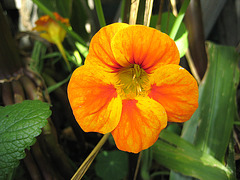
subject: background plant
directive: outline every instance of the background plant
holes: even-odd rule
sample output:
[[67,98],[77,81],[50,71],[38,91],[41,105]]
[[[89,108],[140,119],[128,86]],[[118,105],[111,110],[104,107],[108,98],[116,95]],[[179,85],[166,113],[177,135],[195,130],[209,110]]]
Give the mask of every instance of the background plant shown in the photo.
[[[161,133],[158,141],[153,147],[142,152],[141,156],[118,151],[111,136],[109,137],[83,178],[88,179],[105,178],[103,171],[109,169],[109,179],[195,179],[234,179],[239,178],[239,144],[238,95],[239,71],[238,67],[239,55],[239,34],[237,17],[239,13],[234,1],[227,1],[221,0],[208,2],[199,0],[191,1],[151,1],[103,1],[95,0],[93,5],[84,0],[64,0],[60,1],[32,0],[37,6],[37,12],[39,16],[46,14],[52,16],[52,12],[57,12],[62,16],[70,19],[70,27],[61,26],[67,30],[67,36],[63,44],[72,70],[83,64],[88,51],[88,45],[92,37],[101,27],[119,20],[123,22],[135,22],[139,24],[149,25],[170,35],[177,42],[182,57],[181,65],[190,71],[199,82],[199,108],[188,122],[183,125],[177,124],[169,124],[167,129]],[[93,133],[83,133],[73,117],[66,95],[66,86],[71,74],[68,70],[61,55],[56,47],[40,38],[36,34],[31,32],[30,21],[33,16],[27,16],[26,3],[18,10],[20,17],[29,17],[19,23],[25,25],[27,32],[18,29],[18,25],[15,21],[16,17],[11,18],[11,12],[6,3],[1,2],[5,12],[7,12],[8,24],[1,19],[0,63],[0,83],[1,101],[2,110],[12,104],[19,103],[26,99],[37,99],[51,103],[52,115],[47,124],[42,130],[42,134],[37,139],[36,143],[26,151],[26,157],[21,161],[19,166],[8,177],[14,179],[45,179],[49,178],[70,179],[101,138],[101,134]],[[0,114],[2,123],[10,123],[4,117],[5,110]],[[0,158],[2,163],[6,155],[1,154]],[[34,143],[26,143],[25,149]],[[28,44],[22,43],[24,39],[28,39]],[[185,14],[184,24],[180,22]],[[34,137],[33,133],[29,129],[28,133]],[[39,107],[40,113],[45,111]],[[25,105],[19,104],[20,109]],[[10,32],[13,32],[14,40]],[[0,146],[3,147],[3,139]],[[111,173],[115,177],[110,178]]]

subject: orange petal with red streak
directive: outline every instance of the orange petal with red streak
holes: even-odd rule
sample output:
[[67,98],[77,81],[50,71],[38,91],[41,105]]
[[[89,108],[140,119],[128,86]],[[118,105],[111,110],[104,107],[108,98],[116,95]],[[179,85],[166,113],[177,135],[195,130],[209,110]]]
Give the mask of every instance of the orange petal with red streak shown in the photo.
[[165,111],[163,107],[157,102],[147,97],[139,97],[133,100],[123,100],[123,106],[121,118],[119,123],[112,133],[117,147],[121,150],[136,153],[140,152],[140,151],[148,148],[154,144],[158,138],[159,134],[162,129],[166,127],[167,123],[167,116]]
[[90,64],[95,66],[99,66],[109,72],[116,71],[121,68],[121,66],[115,59],[112,52],[111,43],[112,39],[118,31],[128,26],[130,26],[124,23],[115,23],[104,27],[97,32],[93,37],[91,41],[89,49],[89,53],[86,59],[85,63],[86,65]]
[[113,53],[116,60],[121,66],[126,66],[128,62],[132,64],[137,64],[141,66],[147,73],[150,73],[162,65],[169,64],[179,64],[180,59],[179,54],[177,47],[172,39],[167,35],[155,29],[140,25],[132,25],[122,29],[116,33],[112,40],[112,45],[111,43]]
[[197,108],[198,106],[198,86],[196,81],[190,73],[179,65],[167,65],[161,67],[152,74],[150,78],[151,82],[151,90],[149,94],[149,97],[155,100],[161,104],[165,109],[167,113],[168,117],[168,121],[175,122],[184,122],[190,119],[190,118]]
[[69,101],[76,119],[81,128],[86,132],[97,132],[105,134],[112,131],[116,127],[119,122],[121,116],[122,106],[122,100],[117,94],[116,90],[111,83],[111,76],[103,72],[99,72],[96,68],[87,66],[85,65],[75,70],[70,80],[68,87],[68,95]]

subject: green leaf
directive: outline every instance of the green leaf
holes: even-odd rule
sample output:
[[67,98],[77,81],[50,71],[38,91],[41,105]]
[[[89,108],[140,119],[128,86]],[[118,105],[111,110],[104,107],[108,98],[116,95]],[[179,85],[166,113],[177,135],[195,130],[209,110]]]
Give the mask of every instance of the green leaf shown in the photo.
[[172,123],[174,124],[169,124],[166,129],[167,129],[167,130],[179,135],[181,134],[181,127],[176,123]]
[[[195,141],[199,149],[209,153],[222,162],[224,158],[227,147],[229,143],[229,138],[232,136],[231,133],[233,126],[233,121],[238,119],[236,116],[237,111],[236,98],[236,91],[239,80],[239,73],[238,64],[239,56],[234,47],[221,46],[213,44],[209,42],[208,47],[209,64],[208,69],[203,81],[201,82],[199,90],[199,107],[190,120],[184,123],[184,126],[182,132],[182,138],[192,143]],[[234,160],[234,153],[230,145],[227,165],[233,172],[235,171]],[[185,177],[178,178],[181,176],[171,173],[171,178],[176,179],[189,179]],[[199,128],[199,121],[201,122]]]
[[7,175],[11,173],[15,167],[19,166],[19,161],[25,157],[25,153],[24,150],[34,144],[36,140],[35,137],[41,133],[41,128],[45,126],[47,122],[47,118],[52,114],[49,108],[49,104],[36,100],[26,100],[21,103],[7,106],[3,107],[0,106],[0,179],[6,179]]
[[185,31],[180,38],[176,39],[175,42],[178,48],[180,54],[180,58],[184,56],[188,48],[188,31]]
[[94,0],[94,2],[96,9],[99,22],[100,26],[102,27],[106,26],[106,23],[102,7],[101,0]]
[[210,180],[228,179],[232,178],[232,172],[227,168],[220,162],[210,155],[206,153],[200,151],[195,147],[191,144],[181,138],[177,135],[167,130],[163,130],[160,134],[160,139],[156,142],[152,148],[153,152],[153,156],[156,161],[160,164],[170,169],[188,176],[191,176],[199,179]]
[[234,138],[232,135],[231,137],[228,148],[228,152],[226,161],[227,163],[227,167],[232,171],[234,176],[236,177],[236,170],[235,155],[235,149],[234,145],[235,146]]
[[[194,142],[195,137],[197,130],[199,118],[199,107],[194,113],[189,121],[185,122],[183,126],[181,137],[187,141],[193,144]],[[201,95],[199,95],[199,99],[201,99]],[[201,94],[201,93],[199,89],[199,94]]]
[[185,13],[187,10],[187,8],[190,2],[190,0],[184,0],[182,4],[178,14],[176,18],[169,34],[170,38],[172,38],[174,41],[179,30],[181,24],[185,15]]
[[[199,107],[192,116],[191,119],[184,123],[182,131],[181,138],[182,138],[188,142],[193,144],[194,142],[195,137],[197,129],[199,117]],[[171,171],[170,174],[170,180],[191,180],[196,178],[188,177],[190,176],[185,176],[179,173],[177,173],[173,171]],[[199,98],[201,98],[200,95]]]
[[128,154],[124,152],[120,151],[103,151],[97,156],[96,161],[95,169],[98,176],[105,180],[113,180],[111,179],[117,180],[124,179],[128,172]]
[[54,52],[46,54],[40,59],[45,60],[43,59],[54,58],[60,58],[61,57],[61,53],[59,52]]
[[225,156],[226,150],[228,146],[231,134],[233,127],[233,123],[237,118],[236,92],[239,81],[239,70],[238,66],[239,56],[234,47],[223,46],[214,44],[212,43],[208,43],[207,46],[209,61],[208,69],[204,78],[199,87],[201,93],[199,101],[199,118],[200,120],[195,140],[195,143],[198,148],[207,153],[210,154],[223,163]]
[[68,77],[61,81],[47,88],[47,90],[49,94],[55,90],[60,87],[67,82],[68,82],[72,74],[71,73]]
[[44,64],[44,63],[45,62],[40,59],[46,54],[47,48],[47,47],[43,42],[39,41],[36,40],[34,44],[34,45],[31,57],[32,60],[30,62],[30,68],[35,71],[39,73],[41,72]]
[[[181,23],[181,24],[176,35],[175,42],[178,48],[180,55],[180,57],[183,57],[185,54],[187,50],[188,46],[188,33],[184,24],[185,23]],[[170,31],[172,28],[176,19],[176,17],[171,13],[166,12],[162,14],[161,23],[161,31],[169,35]],[[156,27],[158,15],[153,15],[151,18],[150,27]]]

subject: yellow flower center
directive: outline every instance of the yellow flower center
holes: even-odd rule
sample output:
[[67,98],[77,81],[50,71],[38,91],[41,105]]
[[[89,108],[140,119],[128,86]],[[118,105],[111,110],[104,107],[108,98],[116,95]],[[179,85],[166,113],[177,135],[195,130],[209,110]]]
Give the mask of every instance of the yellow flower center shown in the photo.
[[146,96],[150,86],[148,74],[137,64],[133,64],[126,68],[125,68],[117,73],[117,82],[116,87],[118,92],[124,100],[125,99],[133,99],[138,96]]

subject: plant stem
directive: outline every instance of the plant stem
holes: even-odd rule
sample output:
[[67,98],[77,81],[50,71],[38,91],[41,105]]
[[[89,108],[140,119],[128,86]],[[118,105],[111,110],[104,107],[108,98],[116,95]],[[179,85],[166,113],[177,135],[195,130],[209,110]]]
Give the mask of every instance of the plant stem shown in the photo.
[[125,10],[126,0],[122,0],[121,3],[122,3],[121,6],[121,11],[120,18],[121,16],[121,21],[124,22],[124,16]]
[[138,173],[140,165],[142,154],[143,153],[142,150],[139,154],[137,162],[137,165],[135,171],[133,180],[136,180],[137,178]]
[[66,30],[67,33],[73,37],[73,38],[86,47],[87,47],[86,43],[85,42],[77,33],[73,31],[71,26],[69,26],[69,27],[57,20],[56,19],[52,12],[46,7],[38,0],[33,0],[34,3],[44,12],[57,22],[62,28]]
[[178,15],[170,32],[169,36],[174,40],[175,38],[181,23],[183,19],[188,6],[190,2],[190,0],[184,0],[183,4],[182,5]]
[[106,133],[108,134],[105,134],[99,142],[92,151],[82,164],[74,175],[71,179],[72,180],[78,180],[82,178],[85,173],[88,169],[91,164],[101,148],[104,144],[108,138],[110,134],[111,133]]
[[96,9],[99,22],[101,27],[107,26],[106,25],[106,24],[103,11],[102,9],[101,0],[94,0],[95,5]]
[[64,59],[67,66],[69,72],[71,72],[71,68],[68,60],[66,56],[65,51],[61,42],[59,40],[56,44],[56,46],[57,46],[59,50],[62,55],[63,59]]

